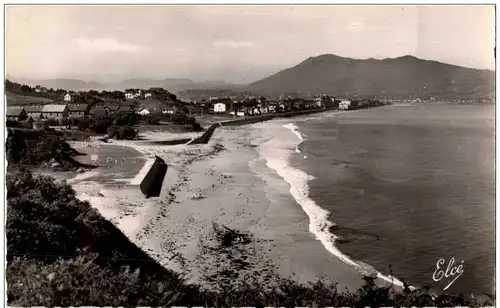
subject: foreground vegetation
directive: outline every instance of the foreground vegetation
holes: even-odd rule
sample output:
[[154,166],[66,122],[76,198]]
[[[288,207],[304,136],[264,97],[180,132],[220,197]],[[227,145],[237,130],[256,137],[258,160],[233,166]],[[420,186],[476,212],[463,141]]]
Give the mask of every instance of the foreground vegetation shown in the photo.
[[[186,284],[180,275],[162,267],[134,244],[112,224],[106,220],[86,202],[79,201],[75,196],[75,192],[68,184],[55,182],[51,177],[33,176],[29,172],[14,172],[7,173],[6,181],[7,187],[7,286],[8,305],[16,306],[173,306],[281,306],[425,306],[488,305],[467,300],[460,296],[454,297],[443,295],[434,299],[427,295],[414,292],[395,293],[391,288],[378,288],[369,282],[361,289],[354,293],[340,292],[335,284],[320,282],[308,285],[299,285],[293,281],[281,279],[273,286],[263,286],[253,282],[249,276],[246,284],[237,286],[221,286],[219,292],[205,291],[196,286]],[[229,235],[217,235],[217,240],[227,249],[229,236],[236,233],[229,231]]]
[[9,128],[6,143],[6,158],[9,170],[16,169],[50,166],[62,171],[72,170],[80,168],[92,168],[96,166],[82,164],[75,160],[74,157],[82,154],[70,147],[68,143],[64,141],[62,137],[63,133],[54,130],[42,131],[38,131],[29,129],[15,128]]

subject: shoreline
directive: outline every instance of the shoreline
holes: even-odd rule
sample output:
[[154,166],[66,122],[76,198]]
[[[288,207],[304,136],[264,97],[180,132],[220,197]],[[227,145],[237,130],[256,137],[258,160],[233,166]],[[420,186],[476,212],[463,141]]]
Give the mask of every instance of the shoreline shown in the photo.
[[[354,268],[364,275],[377,278],[386,283],[392,284],[396,287],[404,288],[403,282],[392,276],[383,274],[372,266],[360,260],[354,260],[339,249],[335,243],[342,238],[329,231],[336,226],[335,222],[329,221],[330,212],[316,204],[316,202],[309,197],[309,191],[308,182],[315,178],[299,169],[295,168],[288,164],[285,168],[289,168],[293,172],[300,175],[296,182],[287,173],[278,166],[272,166],[268,164],[269,167],[277,171],[290,185],[290,193],[301,206],[310,219],[309,229],[329,252],[333,255]],[[306,141],[299,129],[294,123],[282,125],[296,136],[298,140],[295,152],[302,153],[298,148],[300,144]],[[416,287],[410,286],[411,291]]]
[[[251,271],[260,268],[259,263],[268,265],[285,278],[291,278],[298,272],[301,276],[293,278],[305,283],[319,280],[325,274],[320,267],[300,268],[298,264],[307,267],[304,259],[307,254],[290,246],[300,246],[289,235],[293,234],[307,240],[304,245],[315,250],[322,265],[330,264],[332,270],[326,270],[328,278],[354,291],[362,285],[362,276],[359,272],[359,265],[346,257],[333,245],[333,250],[326,247],[324,229],[314,227],[322,217],[311,218],[312,212],[326,211],[319,208],[304,206],[304,191],[297,190],[295,183],[285,176],[264,158],[259,150],[266,142],[259,143],[259,134],[242,133],[238,126],[219,129],[208,145],[186,146],[162,146],[133,141],[120,141],[109,145],[127,146],[141,153],[146,160],[137,174],[126,186],[125,193],[119,189],[105,188],[101,183],[99,194],[103,196],[87,196],[80,187],[79,197],[90,202],[107,218],[115,223],[130,239],[141,247],[162,265],[180,272],[187,272],[185,264],[196,265],[196,269],[190,268],[189,281],[205,285],[203,274],[220,262],[221,257],[213,256],[200,261],[199,236],[211,232],[210,222],[217,221],[222,225],[253,232],[260,244],[258,250],[246,254],[254,256]],[[154,154],[163,157],[169,166],[160,197],[145,200],[137,187],[149,169]],[[295,227],[287,228],[283,235],[276,232],[284,227],[273,222],[283,220],[269,207],[273,205],[281,208],[281,214],[288,211],[290,216],[304,226],[304,216],[311,221],[305,231]],[[266,184],[285,191],[288,195],[285,199],[299,205],[300,212],[281,201],[282,196],[276,196],[276,192],[266,188]],[[293,147],[299,152],[298,145],[304,140],[292,122],[285,125],[286,131],[301,141]],[[210,150],[218,143],[225,145],[226,150],[211,158]],[[181,232],[172,228],[179,225],[180,221],[192,227]],[[71,183],[78,187],[79,181],[89,177],[83,174],[77,179],[70,179]],[[242,174],[247,173],[246,178],[239,180],[230,174],[236,172]],[[134,207],[128,215],[119,215],[122,207],[129,208]],[[238,187],[224,187],[224,182],[240,182]],[[195,193],[203,196],[198,201],[189,197]],[[254,189],[260,187],[255,193],[242,183],[251,184]],[[238,192],[236,196],[226,196],[230,190]],[[287,118],[266,123],[289,122]],[[249,202],[253,206],[251,211],[244,211]],[[279,164],[288,164],[288,158],[282,159]],[[217,168],[221,172],[214,178]],[[240,204],[226,206],[231,202]],[[198,224],[198,229],[193,227],[193,223]],[[254,175],[248,179],[248,172]],[[227,211],[234,213],[227,217]],[[206,177],[206,172],[213,173]],[[292,256],[283,258],[288,253]],[[244,215],[253,218],[248,220]],[[83,186],[91,184],[83,182]],[[243,195],[246,199],[241,203]],[[324,245],[318,246],[318,241]],[[259,222],[266,221],[267,225]],[[265,228],[264,232],[258,230]]]

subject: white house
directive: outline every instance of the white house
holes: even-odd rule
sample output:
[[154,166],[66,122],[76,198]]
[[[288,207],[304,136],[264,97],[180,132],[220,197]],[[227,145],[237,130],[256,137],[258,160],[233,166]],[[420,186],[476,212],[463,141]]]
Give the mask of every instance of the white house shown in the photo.
[[233,111],[229,113],[234,116],[234,115],[239,117],[243,117],[245,116],[245,112],[241,110],[235,112]]
[[146,93],[145,93],[144,97],[146,98],[144,99],[151,98],[152,97],[152,93],[148,93],[150,92]]
[[226,112],[226,104],[221,102],[214,104],[214,112],[217,113],[222,113]]
[[260,111],[261,114],[265,114],[269,113],[269,108],[267,107],[261,107],[259,111]]
[[67,102],[70,102],[71,100],[71,95],[68,93],[67,92],[64,96],[63,100]]
[[347,100],[344,100],[339,103],[339,109],[344,110],[348,110],[350,107],[351,102]]
[[150,111],[146,108],[145,108],[138,112],[139,114],[145,116],[145,115],[149,115],[150,113]]
[[174,114],[176,110],[176,108],[174,107],[169,107],[165,108],[162,112],[164,114]]
[[126,92],[125,94],[125,98],[128,99],[137,99],[141,97],[141,96],[142,91],[141,90],[137,90],[139,91],[135,93],[133,92]]

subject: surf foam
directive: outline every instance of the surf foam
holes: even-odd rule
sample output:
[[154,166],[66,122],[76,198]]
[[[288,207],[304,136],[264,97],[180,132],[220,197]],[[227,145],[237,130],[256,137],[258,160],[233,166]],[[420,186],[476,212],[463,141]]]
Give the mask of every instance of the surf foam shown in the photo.
[[[298,128],[294,123],[292,123],[284,125],[284,127],[289,129],[297,136],[300,141],[299,144],[296,145],[295,150],[296,153],[301,153],[300,149],[299,148],[300,142],[301,144],[304,140],[304,139]],[[303,157],[306,158],[306,156]]]
[[[281,138],[276,137],[262,144],[259,150],[261,155],[266,161],[266,165],[277,172],[290,186],[290,193],[308,216],[310,220],[309,229],[329,252],[345,263],[358,270],[361,274],[369,276],[376,276],[380,279],[398,286],[403,287],[403,283],[396,278],[389,275],[384,275],[378,271],[372,266],[362,262],[353,260],[348,256],[343,253],[336,247],[335,242],[339,237],[329,231],[334,224],[328,220],[330,212],[317,205],[309,196],[309,192],[308,181],[315,178],[306,173],[289,165],[288,161],[291,153],[288,149],[291,144],[298,142],[290,140],[285,141]],[[304,139],[295,124],[291,123],[282,126],[288,129],[298,137],[299,145]]]

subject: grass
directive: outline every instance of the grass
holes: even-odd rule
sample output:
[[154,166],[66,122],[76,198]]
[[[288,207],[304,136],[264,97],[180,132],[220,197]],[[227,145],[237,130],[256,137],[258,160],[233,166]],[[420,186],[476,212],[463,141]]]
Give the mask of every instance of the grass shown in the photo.
[[53,103],[53,100],[42,97],[28,96],[21,95],[6,91],[5,96],[6,94],[7,104],[9,106],[19,106],[39,104],[46,104]]

